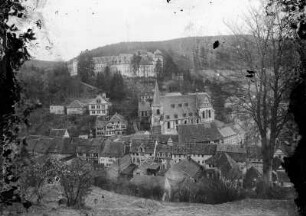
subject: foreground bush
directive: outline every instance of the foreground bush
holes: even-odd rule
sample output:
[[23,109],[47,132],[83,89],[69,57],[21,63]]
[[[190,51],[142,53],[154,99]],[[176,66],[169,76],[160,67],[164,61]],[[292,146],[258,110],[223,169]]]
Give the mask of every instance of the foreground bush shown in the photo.
[[[212,179],[204,178],[197,182],[190,181],[186,181],[177,191],[173,191],[173,195],[170,201],[175,202],[188,202],[197,203],[216,204],[238,200],[245,198],[245,193],[237,186],[232,182],[226,181],[218,178]],[[111,191],[122,194],[133,196],[158,200],[162,200],[162,198],[164,191],[161,186],[153,185],[140,185],[134,184],[129,181],[125,179],[121,179],[116,181],[111,181],[102,176],[95,178],[95,185],[105,190]]]
[[217,204],[239,200],[245,198],[245,192],[239,188],[235,183],[231,181],[227,181],[223,179],[216,178],[210,179],[204,178],[199,181],[195,183],[190,181],[186,182],[181,188],[173,192],[173,199],[170,201],[187,202],[199,203],[212,204]]
[[121,194],[140,197],[145,198],[157,200],[161,200],[163,194],[163,190],[164,189],[159,186],[143,185],[137,185],[132,183],[126,179],[120,179],[116,181],[113,181],[109,180],[103,176],[100,176],[95,178],[94,185],[99,187],[105,190],[112,191]]

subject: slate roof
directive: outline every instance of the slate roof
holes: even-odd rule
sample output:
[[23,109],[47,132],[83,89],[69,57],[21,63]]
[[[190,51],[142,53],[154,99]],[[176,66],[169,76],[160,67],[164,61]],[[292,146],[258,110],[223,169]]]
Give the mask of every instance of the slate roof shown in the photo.
[[121,174],[124,175],[133,175],[133,171],[137,168],[137,165],[132,163],[132,164],[129,165],[129,166],[122,170]]
[[203,167],[201,166],[196,162],[192,159],[184,159],[177,163],[172,166],[168,171],[172,172],[171,171],[171,170],[188,175],[190,177],[197,180],[198,179],[203,175]]
[[117,113],[115,113],[108,122],[108,123],[111,122],[118,122],[118,121],[122,123],[123,124],[127,124],[127,120],[124,118],[125,117]]
[[105,145],[101,154],[101,157],[110,157],[121,158],[124,154],[124,150],[125,146],[124,142],[116,141],[114,141],[109,139],[105,141]]
[[153,169],[155,170],[157,169],[161,166],[160,165],[159,163],[155,162],[153,158],[148,158],[147,160],[142,163],[141,164],[138,168],[143,171],[146,172],[148,168],[149,169]]
[[102,138],[84,139],[78,138],[74,138],[73,141],[74,145],[76,145],[76,151],[77,153],[90,154],[95,153],[99,153],[103,150],[104,144],[104,139]]
[[73,101],[68,105],[65,107],[70,108],[82,108],[86,106],[86,104],[79,101],[79,100],[75,100]]
[[222,176],[226,177],[224,178],[232,179],[239,178],[243,175],[242,174],[237,163],[226,153],[224,152],[219,152],[210,158],[205,161],[208,164],[210,164],[218,168],[221,172]]
[[220,140],[222,139],[222,136],[214,123],[203,123],[205,124],[187,125],[178,125],[177,130],[179,138],[179,143],[182,144],[187,143],[202,142],[206,142]]
[[64,137],[66,130],[68,133],[67,129],[51,129],[49,136],[52,137]]
[[224,138],[237,135],[236,133],[231,127],[227,126],[226,127],[220,128],[219,129],[220,134],[224,137],[222,138]]

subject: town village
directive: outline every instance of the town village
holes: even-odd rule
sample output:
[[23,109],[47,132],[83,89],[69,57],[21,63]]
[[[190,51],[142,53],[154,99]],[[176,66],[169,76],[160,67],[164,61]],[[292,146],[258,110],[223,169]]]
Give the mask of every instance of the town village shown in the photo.
[[[225,123],[217,119],[210,94],[206,92],[189,92],[185,93],[160,91],[155,66],[163,61],[163,55],[158,49],[154,53],[139,51],[143,57],[135,74],[131,64],[133,54],[122,54],[118,56],[94,57],[94,70],[96,74],[104,71],[107,66],[111,72],[120,72],[124,77],[133,78],[149,78],[153,84],[142,92],[138,92],[138,120],[130,122],[120,113],[115,113],[111,115],[109,111],[114,105],[104,92],[93,91],[92,97],[75,99],[66,104],[50,104],[49,113],[55,116],[94,116],[94,127],[74,137],[67,128],[51,128],[48,136],[39,134],[32,134],[27,136],[27,151],[34,156],[49,155],[67,163],[77,157],[85,159],[93,165],[96,170],[105,170],[107,178],[114,181],[122,178],[132,181],[136,178],[144,178],[160,176],[165,177],[174,170],[176,178],[181,176],[196,181],[204,176],[208,178],[222,178],[229,179],[242,186],[243,182],[249,182],[249,187],[253,188],[262,176],[263,168],[263,161],[260,143],[247,139],[247,132],[246,123],[233,113],[230,113],[229,121]],[[286,154],[286,150],[280,144],[274,151],[273,183],[282,187],[288,187],[292,186],[281,164]],[[74,59],[67,63],[71,77],[78,75],[78,60]],[[149,125],[146,130],[142,130],[139,124],[144,118]],[[233,107],[237,105],[230,98],[225,102],[225,107]],[[127,127],[133,127],[134,133],[127,133]],[[95,90],[95,87],[85,84]]]

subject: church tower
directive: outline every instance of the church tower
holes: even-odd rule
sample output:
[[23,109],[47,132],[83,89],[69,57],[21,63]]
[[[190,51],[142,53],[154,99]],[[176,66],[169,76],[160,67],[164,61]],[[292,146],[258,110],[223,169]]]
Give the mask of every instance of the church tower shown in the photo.
[[151,120],[151,127],[152,133],[153,135],[157,135],[161,134],[161,124],[162,110],[160,98],[160,94],[157,81],[156,81],[155,85],[154,94],[153,100],[151,108],[152,113]]

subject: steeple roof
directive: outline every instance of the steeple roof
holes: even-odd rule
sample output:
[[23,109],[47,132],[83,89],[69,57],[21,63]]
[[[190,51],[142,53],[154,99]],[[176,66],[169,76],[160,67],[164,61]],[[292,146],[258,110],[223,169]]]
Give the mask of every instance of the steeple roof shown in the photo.
[[160,106],[160,94],[157,81],[156,81],[155,85],[154,94],[152,106]]

